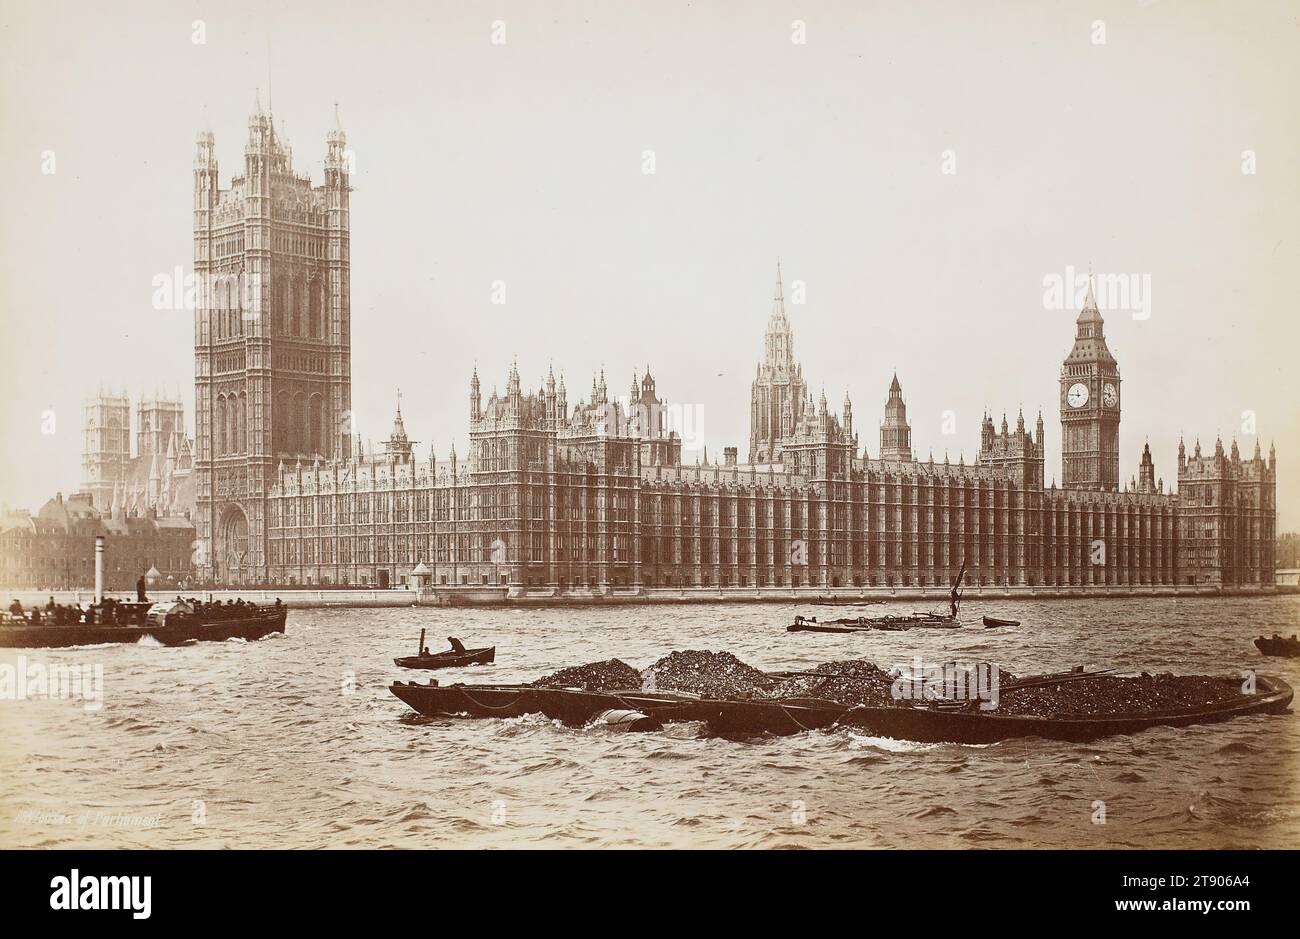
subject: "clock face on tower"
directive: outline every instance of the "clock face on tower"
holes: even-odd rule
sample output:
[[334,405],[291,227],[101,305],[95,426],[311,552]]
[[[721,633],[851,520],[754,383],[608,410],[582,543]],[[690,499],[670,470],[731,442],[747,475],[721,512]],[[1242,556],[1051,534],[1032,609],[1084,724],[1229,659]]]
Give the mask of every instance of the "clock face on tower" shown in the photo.
[[1070,407],[1077,408],[1084,406],[1089,401],[1089,393],[1087,385],[1081,382],[1078,382],[1070,386],[1067,393],[1066,400]]
[[1106,383],[1103,387],[1103,401],[1106,407],[1113,408],[1117,406],[1118,402],[1118,393],[1116,387],[1110,383]]

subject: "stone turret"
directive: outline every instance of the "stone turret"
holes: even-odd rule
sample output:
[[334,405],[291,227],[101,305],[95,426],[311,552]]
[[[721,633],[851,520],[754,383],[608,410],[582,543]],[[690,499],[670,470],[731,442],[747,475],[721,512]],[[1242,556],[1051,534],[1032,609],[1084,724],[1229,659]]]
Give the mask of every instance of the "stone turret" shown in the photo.
[[1144,447],[1139,468],[1139,473],[1136,485],[1137,491],[1150,493],[1157,492],[1157,488],[1154,465],[1148,442]]
[[1044,476],[1043,426],[1040,412],[1035,436],[1027,432],[1022,409],[1020,409],[1014,432],[1010,428],[1005,412],[1002,419],[1000,432],[996,431],[991,415],[986,412],[981,426],[980,449],[977,461],[978,465],[1005,467],[1011,479],[1032,488],[1042,488]]
[[401,395],[400,389],[397,393],[397,402],[392,430],[388,439],[385,443],[385,458],[390,467],[395,467],[401,465],[411,465],[414,461],[414,442],[409,440],[405,427],[400,405]]

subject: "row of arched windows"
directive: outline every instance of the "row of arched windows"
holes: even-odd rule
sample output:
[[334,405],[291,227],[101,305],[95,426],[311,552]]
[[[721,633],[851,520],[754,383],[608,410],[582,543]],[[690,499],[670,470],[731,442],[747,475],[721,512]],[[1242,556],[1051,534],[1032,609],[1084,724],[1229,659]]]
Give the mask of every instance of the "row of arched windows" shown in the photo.
[[[273,293],[275,334],[283,336],[316,339],[325,338],[326,289],[322,278],[286,277],[277,279]],[[212,327],[214,339],[223,339],[245,335],[244,311],[257,308],[253,298],[246,296],[241,288],[241,278],[223,275],[216,278],[212,288]]]
[[285,390],[276,395],[273,416],[277,452],[316,454],[328,455],[324,399],[320,393],[308,395],[303,392],[290,392]]
[[244,335],[245,331],[244,326],[242,312],[238,310],[213,310],[212,317],[214,339],[219,340]]
[[220,275],[215,278],[212,288],[212,306],[211,319],[214,339],[223,339],[244,334],[243,311],[249,304],[242,291],[242,277],[231,275]]
[[216,456],[247,452],[247,410],[246,395],[242,392],[219,395],[216,402],[216,418],[214,432],[214,447]]
[[307,280],[301,277],[278,279],[274,291],[274,319],[276,335],[317,339],[324,338],[325,332],[324,320],[325,290],[323,281],[318,278]]

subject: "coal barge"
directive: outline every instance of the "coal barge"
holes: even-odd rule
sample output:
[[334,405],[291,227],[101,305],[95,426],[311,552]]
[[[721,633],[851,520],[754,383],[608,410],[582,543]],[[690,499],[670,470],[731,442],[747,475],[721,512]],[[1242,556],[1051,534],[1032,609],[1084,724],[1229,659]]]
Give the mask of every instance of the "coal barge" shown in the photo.
[[986,744],[1014,738],[1033,737],[1080,742],[1162,726],[1182,726],[1223,721],[1247,715],[1284,713],[1292,703],[1293,689],[1281,679],[1258,676],[1255,693],[1232,700],[1174,709],[1098,715],[1010,715],[968,707],[956,708],[945,702],[903,702],[882,706],[852,705],[820,698],[746,699],[713,699],[675,692],[612,691],[594,692],[570,688],[550,688],[527,685],[479,685],[394,682],[389,691],[419,713],[428,716],[515,717],[535,713],[578,727],[610,712],[632,711],[647,717],[651,726],[673,721],[703,722],[711,732],[723,736],[787,735],[839,726],[857,729],[872,735],[912,741]]

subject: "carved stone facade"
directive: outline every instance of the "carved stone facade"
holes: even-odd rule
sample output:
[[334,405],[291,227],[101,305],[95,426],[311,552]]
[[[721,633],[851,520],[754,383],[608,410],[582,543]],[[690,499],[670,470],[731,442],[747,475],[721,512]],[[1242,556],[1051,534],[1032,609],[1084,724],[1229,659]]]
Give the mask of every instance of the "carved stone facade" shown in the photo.
[[276,133],[272,117],[258,105],[249,120],[243,176],[234,177],[229,188],[221,190],[212,132],[198,134],[194,186],[194,260],[199,299],[195,314],[195,361],[198,566],[203,575],[224,583],[264,582],[269,578],[266,554],[266,502],[282,461],[341,461],[351,453],[349,159],[344,131],[337,125],[327,134],[324,183],[318,186],[293,170],[291,146]]
[[781,464],[683,465],[647,443],[634,412],[608,397],[603,377],[593,380],[591,400],[569,407],[564,384],[549,376],[537,392],[523,393],[517,368],[511,367],[504,394],[482,402],[477,371],[471,379],[469,458],[419,463],[401,444],[400,412],[385,457],[283,469],[269,499],[271,579],[287,583],[396,585],[423,562],[437,587],[496,587],[577,596],[644,587],[942,587],[966,564],[970,584],[1042,588],[1199,585],[1269,586],[1272,582],[1274,461],[1180,460],[1180,483],[1201,502],[1208,486],[1211,502],[1187,512],[1179,495],[1165,492],[1147,447],[1138,466],[1141,482],[1125,489],[1044,487],[1043,419],[1029,432],[1021,413],[1014,428],[984,417],[977,462],[915,460],[896,377],[881,426],[885,460],[860,452],[847,400],[843,418],[810,401],[780,439]]
[[1242,459],[1235,439],[1227,456],[1221,440],[1217,440],[1214,455],[1202,456],[1199,440],[1189,460],[1180,440],[1178,470],[1183,571],[1187,582],[1235,585],[1273,582],[1276,546],[1276,453],[1271,445],[1267,462],[1263,459],[1257,438],[1252,459]]
[[1021,413],[1014,431],[984,418],[977,462],[916,460],[901,387],[895,375],[884,411],[877,459],[861,451],[847,395],[840,417],[812,399],[795,358],[780,273],[751,397],[750,460],[742,467],[728,447],[724,464],[685,465],[650,370],[633,381],[626,401],[611,399],[603,374],[593,379],[590,400],[570,406],[563,380],[550,373],[535,391],[524,391],[517,366],[510,369],[504,394],[483,399],[477,370],[469,381],[469,455],[419,461],[398,408],[390,438],[379,456],[353,450],[349,432],[350,389],[348,164],[343,131],[329,132],[323,186],[292,172],[290,151],[259,107],[250,120],[244,175],[220,191],[211,133],[200,133],[195,171],[195,265],[208,289],[195,312],[199,574],[218,582],[397,585],[422,563],[437,587],[500,588],[575,596],[642,587],[943,586],[965,565],[974,584],[1046,587],[1272,583],[1274,460],[1181,460],[1179,479],[1198,502],[1190,513],[1158,482],[1148,449],[1131,488],[1119,486],[1119,374],[1104,340],[1102,319],[1089,291],[1061,377],[1065,487],[1044,488],[1043,417],[1030,434]]

